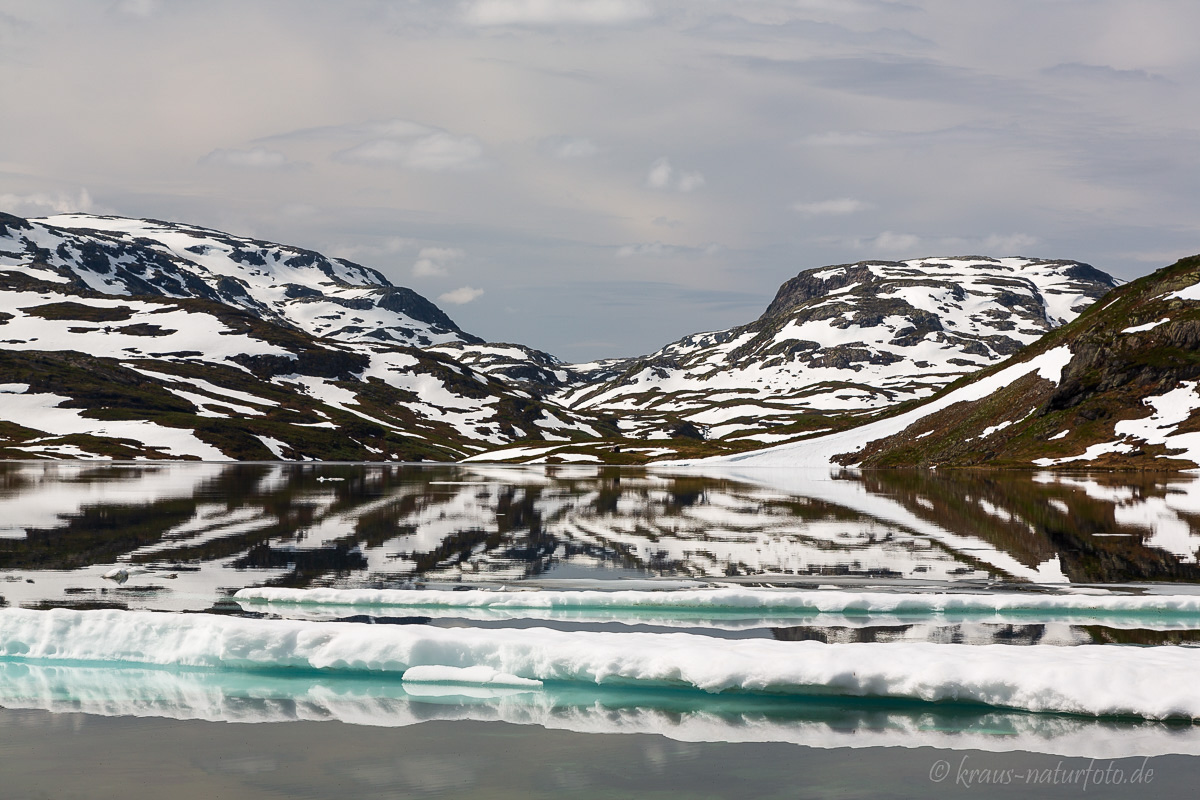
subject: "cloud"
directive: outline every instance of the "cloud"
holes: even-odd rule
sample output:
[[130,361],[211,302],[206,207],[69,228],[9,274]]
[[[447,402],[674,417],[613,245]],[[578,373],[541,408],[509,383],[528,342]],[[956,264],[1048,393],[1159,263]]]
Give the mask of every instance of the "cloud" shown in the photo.
[[867,242],[868,246],[875,251],[895,256],[906,256],[921,243],[921,238],[913,234],[885,231]]
[[540,146],[541,151],[552,158],[568,160],[575,159],[584,159],[593,157],[600,153],[600,147],[590,139],[582,137],[570,137],[556,136],[543,139]]
[[1139,69],[1135,70],[1118,69],[1105,65],[1092,65],[1073,62],[1071,63],[1061,63],[1051,67],[1043,69],[1041,73],[1048,76],[1111,82],[1168,84],[1173,83],[1164,76]]
[[90,213],[102,210],[96,207],[87,189],[82,187],[75,196],[64,193],[38,193],[22,195],[9,193],[0,195],[0,208],[15,215],[29,217],[50,214],[58,214],[75,212]]
[[651,10],[644,0],[477,0],[466,9],[465,20],[471,24],[482,26],[524,25],[533,26],[560,25],[620,25],[645,19],[651,15]]
[[847,215],[875,207],[870,203],[850,198],[840,198],[807,203],[796,203],[791,207],[798,212],[807,216],[830,215]]
[[652,163],[648,172],[645,182],[647,187],[655,189],[663,189],[667,188],[670,182],[673,171],[669,161],[666,157],[662,157]]
[[453,248],[429,247],[421,250],[416,261],[413,266],[413,275],[417,277],[430,277],[445,276],[449,274],[448,263],[462,258],[465,254],[462,250]]
[[468,136],[457,136],[444,131],[438,131],[427,134],[388,138],[379,138],[367,141],[334,154],[335,161],[371,164],[392,164],[406,169],[437,172],[442,171],[462,171],[482,167],[483,147],[475,138]]
[[247,150],[227,149],[215,149],[198,160],[199,164],[242,169],[263,170],[283,169],[294,165],[284,153],[259,146]]
[[677,183],[677,189],[681,192],[689,192],[702,187],[705,183],[705,179],[702,173],[695,171],[691,171],[681,173]]
[[645,179],[645,186],[652,189],[665,191],[673,189],[680,192],[689,192],[700,188],[706,183],[703,174],[697,171],[681,171],[677,173],[667,157],[660,157],[651,164]]
[[464,286],[442,294],[438,298],[439,302],[460,305],[468,304],[484,294],[484,290],[475,288],[468,286]]
[[345,163],[387,164],[418,171],[465,171],[485,166],[482,144],[474,136],[454,134],[443,129],[404,119],[392,119],[294,130],[257,139],[258,143],[324,141],[340,143],[343,148],[333,154],[332,159]]

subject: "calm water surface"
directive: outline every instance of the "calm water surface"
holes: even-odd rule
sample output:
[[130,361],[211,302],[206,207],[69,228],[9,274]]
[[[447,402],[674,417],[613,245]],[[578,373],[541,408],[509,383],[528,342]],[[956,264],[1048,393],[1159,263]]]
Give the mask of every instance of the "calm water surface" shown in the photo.
[[[458,610],[292,609],[242,607],[230,595],[247,586],[366,588],[492,586],[679,588],[717,583],[905,591],[1084,590],[1175,594],[1200,592],[1200,483],[1187,476],[897,472],[828,474],[769,470],[677,475],[631,469],[348,465],[0,463],[0,604],[31,608],[124,609],[294,616],[378,624],[669,632],[788,641],[1103,646],[1167,644],[1189,647],[1200,640],[1200,626],[1176,619],[1083,624],[1068,619],[997,624],[966,619],[890,620],[776,618],[724,620],[557,613],[513,615]],[[1200,771],[1192,726],[1005,712],[992,709],[841,700],[771,700],[561,687],[531,694],[425,692],[377,679],[190,671],[0,661],[0,776],[6,797],[723,797],[1130,796],[1134,771],[1141,766],[1140,796],[1187,796]],[[1086,791],[1078,772],[1109,767],[1106,780],[1090,774]],[[1077,775],[1054,779],[1056,765]],[[951,771],[935,781],[939,761]]]

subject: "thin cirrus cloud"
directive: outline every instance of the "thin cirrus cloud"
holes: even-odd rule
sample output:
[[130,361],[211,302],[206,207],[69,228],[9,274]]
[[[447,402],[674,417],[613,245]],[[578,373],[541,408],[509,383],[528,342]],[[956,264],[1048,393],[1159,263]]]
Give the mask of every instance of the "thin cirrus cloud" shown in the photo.
[[442,294],[438,298],[439,302],[457,305],[464,305],[473,301],[484,294],[484,290],[468,286],[464,286]]
[[704,186],[706,181],[702,173],[695,171],[681,171],[676,169],[667,157],[660,157],[651,164],[645,179],[645,187],[661,191],[668,191],[691,192]]
[[389,119],[368,122],[303,129],[265,137],[257,142],[275,143],[329,142],[342,147],[331,156],[336,162],[378,165],[390,165],[404,169],[432,172],[465,171],[481,168],[485,165],[483,146],[474,136],[453,133],[446,130],[405,119]]
[[873,208],[873,204],[852,198],[838,198],[814,202],[793,204],[792,208],[803,215],[808,216],[836,216],[852,214]]
[[480,26],[526,25],[531,26],[562,25],[621,25],[645,19],[651,16],[651,8],[641,0],[477,0],[466,8],[464,18],[468,23]]
[[295,162],[291,162],[283,152],[260,146],[247,149],[215,149],[199,159],[199,163],[203,165],[216,166],[241,169],[273,170],[296,166]]
[[334,160],[352,163],[379,164],[391,164],[405,169],[435,172],[472,170],[483,166],[483,147],[477,140],[469,136],[458,136],[442,131],[437,131],[429,134],[416,136],[373,139],[335,153]]
[[465,255],[464,251],[454,248],[430,247],[419,251],[417,259],[413,266],[413,275],[417,277],[440,277],[449,275],[449,264],[460,259]]

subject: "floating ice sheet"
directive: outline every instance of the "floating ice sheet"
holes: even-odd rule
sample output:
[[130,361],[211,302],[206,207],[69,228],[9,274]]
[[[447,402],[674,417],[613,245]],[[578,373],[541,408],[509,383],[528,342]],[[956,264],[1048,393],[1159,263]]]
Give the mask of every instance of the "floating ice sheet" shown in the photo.
[[1172,618],[1194,619],[1200,625],[1200,595],[1111,595],[1049,594],[1029,592],[986,593],[925,593],[737,588],[680,589],[669,591],[616,589],[609,591],[587,590],[544,590],[528,591],[405,589],[295,589],[262,587],[241,589],[234,596],[240,602],[253,603],[425,608],[484,608],[510,610],[594,609],[699,612],[704,614],[786,612],[801,616],[832,614],[844,616],[886,616],[917,620],[934,616],[969,617],[993,616],[1070,618],[1076,615],[1089,618],[1132,617],[1141,619]]
[[274,669],[320,672],[334,676],[360,674],[399,677],[412,667],[489,667],[497,672],[554,685],[664,689],[739,695],[868,697],[981,706],[1104,717],[1123,716],[1151,719],[1200,719],[1200,692],[1192,678],[1200,668],[1200,649],[1184,647],[970,647],[921,643],[829,644],[752,639],[732,641],[685,633],[567,632],[535,628],[507,630],[418,626],[378,626],[286,620],[250,620],[198,614],[158,614],[150,612],[0,609],[0,660],[133,664],[251,671]]

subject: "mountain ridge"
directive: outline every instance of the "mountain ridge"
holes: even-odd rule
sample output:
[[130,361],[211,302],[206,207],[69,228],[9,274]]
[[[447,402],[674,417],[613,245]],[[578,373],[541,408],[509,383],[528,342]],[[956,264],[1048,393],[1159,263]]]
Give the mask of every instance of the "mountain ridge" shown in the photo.
[[[961,256],[831,265],[802,271],[782,284],[761,316],[743,326],[688,335],[646,356],[571,364],[526,345],[489,342],[462,330],[434,303],[365,266],[306,250],[179,223],[71,214],[31,220],[0,214],[0,352],[12,381],[0,387],[11,414],[0,413],[0,457],[43,456],[408,459],[632,463],[771,450],[777,442],[808,442],[898,416],[1007,366],[1014,356],[1034,354],[1119,282],[1082,261]],[[153,433],[158,445],[116,435],[119,421],[192,431],[191,453],[163,444],[176,434]],[[61,431],[40,431],[37,421],[59,419]],[[104,374],[116,388],[106,394],[93,377]],[[882,448],[869,456],[883,466],[892,462]]]

